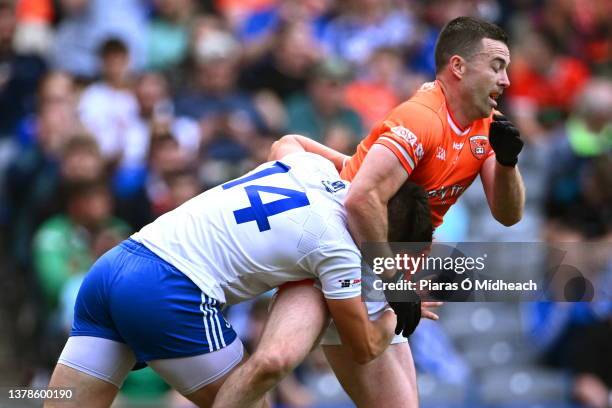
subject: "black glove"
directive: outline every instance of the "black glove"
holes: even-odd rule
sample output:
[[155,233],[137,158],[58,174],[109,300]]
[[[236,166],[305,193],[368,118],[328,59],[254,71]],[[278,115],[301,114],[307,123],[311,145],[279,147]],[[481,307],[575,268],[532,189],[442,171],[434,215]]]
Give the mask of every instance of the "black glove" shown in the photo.
[[397,324],[395,330],[395,334],[399,336],[400,332],[404,337],[408,338],[414,331],[420,322],[421,316],[421,302],[419,297],[412,291],[395,291],[385,290],[385,296],[390,306],[397,316]]
[[489,141],[499,163],[504,166],[515,167],[518,161],[518,156],[523,147],[523,142],[520,138],[520,134],[517,128],[504,116],[500,114],[494,114],[493,121],[490,126],[489,137]]

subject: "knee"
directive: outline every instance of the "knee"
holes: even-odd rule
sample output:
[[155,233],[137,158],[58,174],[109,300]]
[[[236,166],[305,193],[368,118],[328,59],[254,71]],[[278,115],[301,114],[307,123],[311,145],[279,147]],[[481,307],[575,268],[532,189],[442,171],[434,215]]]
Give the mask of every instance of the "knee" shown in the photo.
[[275,352],[268,353],[261,353],[259,356],[256,352],[251,358],[251,362],[254,372],[253,378],[268,379],[279,380],[286,376],[290,372],[291,372],[295,365],[291,358],[286,354]]

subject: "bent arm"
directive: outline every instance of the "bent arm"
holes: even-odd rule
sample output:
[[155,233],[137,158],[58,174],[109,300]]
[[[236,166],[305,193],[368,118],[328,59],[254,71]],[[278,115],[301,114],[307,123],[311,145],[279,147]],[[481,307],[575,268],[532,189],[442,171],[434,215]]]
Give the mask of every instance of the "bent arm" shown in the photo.
[[342,170],[344,162],[349,156],[341,153],[324,145],[304,136],[298,135],[285,135],[277,141],[273,143],[268,159],[269,161],[281,159],[283,157],[289,154],[299,152],[307,152],[317,154],[331,161],[339,172]]
[[499,165],[493,155],[486,160],[481,169],[481,179],[489,207],[493,216],[497,221],[506,226],[511,226],[519,222],[522,218],[525,201],[525,189],[522,178],[517,166],[511,167]]
[[387,220],[387,204],[391,197],[395,194],[408,178],[408,174],[392,151],[381,145],[376,144],[371,147],[364,160],[352,183],[346,199],[345,206],[347,210],[349,229],[356,243],[360,245],[365,242],[386,242],[388,229]]
[[371,321],[369,319],[366,308],[359,295],[348,299],[326,299],[327,305],[338,330],[342,343],[348,346],[352,353],[354,361],[360,364],[366,364],[382,354],[389,345],[394,334],[394,330],[396,325],[396,317],[391,309],[385,311],[379,319]]
[[[387,203],[399,189],[408,178],[408,174],[392,151],[384,146],[376,144],[371,147],[353,181],[346,198],[345,205],[347,213],[349,230],[355,242],[361,247],[364,242],[388,242],[388,234]],[[383,279],[392,279],[395,271],[387,270],[383,275]],[[376,255],[383,257],[393,257],[392,251],[388,247],[386,252]]]

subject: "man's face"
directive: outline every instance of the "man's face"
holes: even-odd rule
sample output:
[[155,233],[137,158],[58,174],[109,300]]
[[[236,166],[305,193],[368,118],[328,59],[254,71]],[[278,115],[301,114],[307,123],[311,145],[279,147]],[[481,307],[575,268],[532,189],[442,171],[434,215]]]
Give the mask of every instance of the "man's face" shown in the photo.
[[109,79],[112,82],[119,82],[123,80],[128,74],[129,65],[130,61],[128,53],[118,52],[113,52],[103,57],[103,69],[105,77]]
[[101,177],[104,170],[104,163],[102,157],[88,149],[76,149],[64,156],[61,165],[62,176],[68,180],[93,180]]
[[167,97],[167,93],[166,84],[163,78],[159,74],[153,73],[148,73],[141,78],[136,87],[135,93],[141,109],[146,115],[152,114],[156,106]]
[[510,54],[507,46],[503,42],[484,38],[482,41],[480,50],[466,61],[466,70],[463,78],[462,85],[464,93],[467,99],[471,101],[471,112],[474,117],[481,118],[488,117],[493,109],[497,108],[498,105],[497,100],[503,92],[510,84],[507,73],[507,68],[510,62]]
[[71,215],[80,223],[87,227],[94,228],[98,227],[107,219],[111,216],[112,210],[112,203],[110,195],[108,191],[104,189],[98,189],[73,198],[72,202],[69,205]]
[[328,115],[334,114],[343,107],[344,101],[345,83],[342,81],[329,78],[316,78],[311,82],[310,89],[310,94],[317,109],[321,113]]

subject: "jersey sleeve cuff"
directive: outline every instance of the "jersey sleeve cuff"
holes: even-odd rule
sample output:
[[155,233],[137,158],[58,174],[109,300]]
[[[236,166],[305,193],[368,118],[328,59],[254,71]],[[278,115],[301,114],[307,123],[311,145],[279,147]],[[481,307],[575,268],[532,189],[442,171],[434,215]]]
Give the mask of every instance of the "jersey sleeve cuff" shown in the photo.
[[396,156],[402,165],[402,166],[407,172],[409,176],[414,169],[415,165],[415,161],[409,152],[399,143],[395,141],[391,138],[386,136],[382,136],[376,140],[375,144],[380,144],[386,147],[392,151]]

